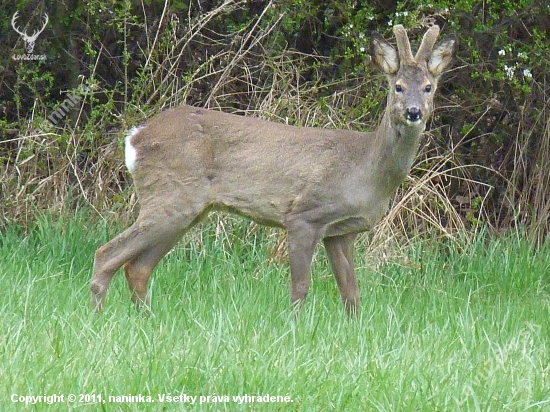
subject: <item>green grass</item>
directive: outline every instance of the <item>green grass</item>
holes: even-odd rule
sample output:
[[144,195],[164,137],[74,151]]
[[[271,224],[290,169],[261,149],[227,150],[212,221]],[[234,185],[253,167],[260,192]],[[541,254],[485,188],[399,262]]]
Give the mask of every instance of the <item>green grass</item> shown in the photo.
[[[42,220],[24,237],[13,227],[0,236],[0,407],[2,411],[39,410],[126,411],[142,410],[267,411],[513,411],[550,410],[550,245],[535,251],[518,235],[494,240],[484,236],[459,248],[425,240],[400,251],[402,257],[371,266],[373,259],[360,246],[356,263],[362,296],[362,314],[355,320],[347,320],[322,249],[317,252],[312,289],[297,322],[292,322],[288,292],[288,266],[268,259],[277,239],[236,219],[216,228],[215,218],[193,232],[158,267],[150,284],[153,303],[152,316],[146,317],[132,309],[123,274],[117,274],[110,288],[103,313],[96,315],[89,310],[89,283],[94,250],[116,232],[106,224],[93,224],[83,217]],[[10,401],[13,395],[64,395],[65,403],[50,405],[44,402],[28,406]],[[232,396],[288,396],[292,402],[238,404]],[[155,403],[109,403],[108,396],[139,395],[151,396]],[[66,402],[68,394],[101,395],[107,403]],[[197,396],[195,404],[158,402],[162,394]],[[229,402],[199,404],[201,396],[228,396]]]

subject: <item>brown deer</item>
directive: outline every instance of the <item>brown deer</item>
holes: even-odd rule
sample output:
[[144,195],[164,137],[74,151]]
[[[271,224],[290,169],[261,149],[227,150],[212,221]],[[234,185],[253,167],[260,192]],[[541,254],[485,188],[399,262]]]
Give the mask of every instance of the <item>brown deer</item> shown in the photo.
[[381,125],[371,133],[292,126],[183,105],[161,113],[139,127],[131,130],[126,139],[126,164],[133,177],[141,208],[138,218],[132,226],[96,251],[91,287],[92,304],[98,311],[102,307],[110,281],[117,270],[123,265],[134,305],[149,307],[147,284],[153,269],[184,232],[202,219],[212,209],[228,210],[250,218],[260,223],[286,229],[291,273],[291,301],[294,306],[306,297],[311,282],[310,268],[315,246],[322,239],[346,309],[350,313],[357,313],[359,306],[359,292],[353,265],[354,241],[358,233],[373,227],[385,214],[391,196],[409,172],[428,118],[433,109],[433,98],[440,75],[449,66],[457,41],[452,35],[435,45],[440,29],[435,24],[426,32],[417,53],[413,56],[406,30],[399,24],[393,29],[397,42],[397,51],[376,32],[372,38],[372,57],[387,75],[390,91]]

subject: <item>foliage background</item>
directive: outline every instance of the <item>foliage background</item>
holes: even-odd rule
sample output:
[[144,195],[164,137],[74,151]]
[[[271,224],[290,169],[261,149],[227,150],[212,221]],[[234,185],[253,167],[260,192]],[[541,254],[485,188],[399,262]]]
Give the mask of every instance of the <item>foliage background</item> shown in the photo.
[[[550,4],[531,0],[512,1],[436,0],[427,5],[425,1],[301,0],[225,0],[169,1],[135,0],[45,1],[20,0],[2,3],[0,14],[0,230],[11,222],[31,223],[37,211],[61,212],[83,206],[91,207],[102,216],[108,211],[133,210],[135,201],[123,166],[121,144],[124,131],[163,109],[185,102],[195,105],[300,125],[367,130],[376,126],[385,104],[386,86],[380,73],[370,64],[368,55],[370,34],[374,29],[392,40],[391,25],[404,23],[414,44],[429,24],[435,23],[459,36],[460,46],[455,64],[442,81],[435,111],[414,170],[397,195],[383,230],[414,235],[433,231],[443,235],[484,225],[500,232],[520,225],[538,242],[548,233],[550,222],[550,131],[549,126]],[[10,56],[24,53],[24,43],[10,25],[11,17],[19,10],[19,22],[29,32],[40,25],[43,12],[50,16],[49,24],[37,40],[34,54],[46,54],[46,61],[16,61]],[[82,97],[54,127],[44,122],[71,93]]]

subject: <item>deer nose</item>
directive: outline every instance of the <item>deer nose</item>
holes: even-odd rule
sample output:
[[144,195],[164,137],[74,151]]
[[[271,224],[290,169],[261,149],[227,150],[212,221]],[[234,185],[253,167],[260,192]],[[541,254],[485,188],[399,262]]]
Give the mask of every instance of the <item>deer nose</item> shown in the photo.
[[421,110],[417,107],[411,107],[407,109],[406,114],[406,118],[408,122],[412,122],[414,123],[419,122],[422,118],[422,114]]

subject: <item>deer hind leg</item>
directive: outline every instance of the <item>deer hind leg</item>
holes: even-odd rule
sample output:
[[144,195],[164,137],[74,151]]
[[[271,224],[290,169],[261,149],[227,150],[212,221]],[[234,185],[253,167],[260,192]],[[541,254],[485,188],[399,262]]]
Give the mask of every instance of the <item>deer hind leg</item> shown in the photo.
[[346,310],[350,315],[358,313],[360,296],[354,269],[353,258],[355,234],[351,235],[346,235],[324,238],[323,240],[328,258],[330,263],[338,285],[343,303]]
[[150,303],[147,291],[148,282],[152,272],[158,263],[174,245],[180,236],[180,233],[175,233],[171,236],[168,234],[157,244],[144,251],[133,259],[124,264],[124,269],[126,278],[131,294],[131,300],[139,311],[143,306],[147,311],[150,307]]
[[134,301],[138,307],[141,301],[146,301],[146,286],[150,274],[158,262],[168,251],[182,233],[192,225],[193,221],[197,219],[199,214],[185,215],[169,219],[156,213],[145,213],[142,208],[142,212],[135,223],[125,231],[97,250],[95,255],[93,277],[90,286],[92,297],[92,307],[98,310],[102,309],[108,287],[114,275],[119,268],[126,264],[125,270]]
[[116,271],[127,261],[133,258],[147,248],[147,242],[140,228],[139,220],[132,226],[100,248],[96,251],[94,261],[93,276],[90,287],[92,298],[92,307],[97,310],[101,309],[110,283]]

